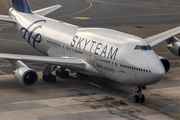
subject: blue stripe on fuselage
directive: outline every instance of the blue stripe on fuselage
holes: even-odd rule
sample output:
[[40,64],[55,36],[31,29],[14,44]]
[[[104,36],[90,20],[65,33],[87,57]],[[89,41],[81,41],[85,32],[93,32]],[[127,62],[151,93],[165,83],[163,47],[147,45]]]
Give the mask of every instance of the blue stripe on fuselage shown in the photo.
[[12,0],[12,2],[14,9],[15,9],[20,12],[27,13],[33,14],[32,13],[32,12],[29,5],[27,0]]

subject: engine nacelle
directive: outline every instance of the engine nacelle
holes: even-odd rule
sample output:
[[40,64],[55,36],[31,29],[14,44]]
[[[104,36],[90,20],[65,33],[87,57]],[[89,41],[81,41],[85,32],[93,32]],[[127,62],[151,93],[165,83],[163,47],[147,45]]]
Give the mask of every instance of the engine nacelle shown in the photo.
[[18,68],[18,69],[14,71],[14,73],[16,80],[20,82],[21,83],[26,86],[30,86],[34,85],[37,81],[38,80],[38,76],[36,72],[33,70],[29,68],[25,67],[22,67]]
[[170,38],[168,41],[167,39],[168,44],[167,47],[171,52],[173,54],[177,56],[180,56],[180,40],[178,38],[174,37]]
[[166,73],[170,70],[170,63],[166,58],[159,56],[158,57],[162,63],[165,69]]

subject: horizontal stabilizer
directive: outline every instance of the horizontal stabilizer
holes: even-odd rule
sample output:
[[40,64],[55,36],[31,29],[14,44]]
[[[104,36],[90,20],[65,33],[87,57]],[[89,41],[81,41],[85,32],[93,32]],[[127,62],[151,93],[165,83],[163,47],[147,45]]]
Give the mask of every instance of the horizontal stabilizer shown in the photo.
[[0,21],[4,21],[9,22],[16,23],[14,19],[13,20],[10,16],[4,15],[0,15]]
[[45,8],[38,10],[34,11],[34,13],[39,15],[44,16],[60,8],[61,7],[63,6],[60,5],[57,5],[53,6]]
[[18,60],[22,61],[37,62],[44,63],[53,65],[64,66],[68,68],[74,68],[84,70],[86,65],[82,60],[74,58],[59,58],[55,57],[41,56],[24,55],[12,54],[6,54],[0,53],[0,57],[1,59],[12,60]]

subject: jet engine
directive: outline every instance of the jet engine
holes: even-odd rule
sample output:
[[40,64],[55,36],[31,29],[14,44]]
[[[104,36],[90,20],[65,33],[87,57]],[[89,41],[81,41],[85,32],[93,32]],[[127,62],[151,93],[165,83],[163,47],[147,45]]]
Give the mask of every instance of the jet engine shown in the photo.
[[166,58],[159,56],[158,57],[162,63],[165,69],[166,73],[169,71],[170,67],[170,63]]
[[38,80],[38,76],[36,72],[33,70],[27,67],[22,67],[18,68],[18,69],[14,71],[14,73],[16,80],[20,82],[21,83],[26,86],[30,86],[34,85],[37,81]]
[[168,44],[167,47],[171,52],[173,54],[177,56],[180,56],[180,40],[174,36],[169,39],[167,41]]

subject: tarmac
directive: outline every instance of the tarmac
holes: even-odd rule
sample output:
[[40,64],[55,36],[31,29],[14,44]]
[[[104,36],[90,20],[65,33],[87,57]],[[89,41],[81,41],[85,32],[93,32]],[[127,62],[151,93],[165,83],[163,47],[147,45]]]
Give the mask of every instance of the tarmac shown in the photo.
[[[62,79],[58,78],[56,83],[46,83],[42,81],[42,70],[47,66],[40,63],[33,63],[25,62],[28,66],[38,72],[39,78],[38,82],[33,87],[27,87],[16,81],[12,73],[13,69],[12,65],[7,61],[3,60],[0,61],[0,120],[51,120],[120,120],[150,120],[154,119],[161,120],[180,120],[180,77],[179,73],[180,69],[180,57],[177,57],[170,53],[166,46],[167,46],[166,42],[163,42],[153,48],[157,54],[166,58],[171,62],[171,68],[162,81],[156,84],[147,86],[147,90],[142,90],[147,100],[142,104],[137,104],[133,102],[133,97],[138,87],[123,85],[119,83],[102,78],[89,76],[78,76],[72,72],[69,79]],[[145,38],[158,33],[180,26],[180,1],[176,0],[153,0],[149,1],[139,0],[134,1],[132,0],[86,0],[38,0],[28,0],[33,10],[39,9],[60,3],[63,7],[56,11],[48,15],[48,17],[84,27],[100,27],[113,29]],[[0,53],[8,53],[32,55],[42,55],[25,42],[16,29],[12,24],[4,22],[0,22]],[[7,14],[8,9],[11,5],[11,0],[0,0],[0,14]]]

